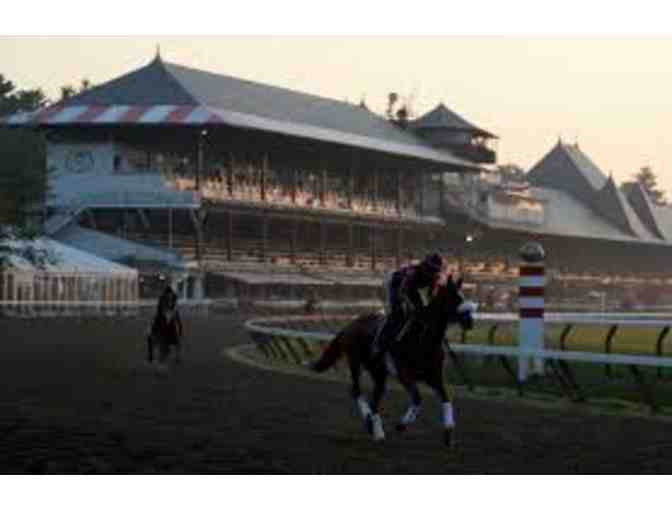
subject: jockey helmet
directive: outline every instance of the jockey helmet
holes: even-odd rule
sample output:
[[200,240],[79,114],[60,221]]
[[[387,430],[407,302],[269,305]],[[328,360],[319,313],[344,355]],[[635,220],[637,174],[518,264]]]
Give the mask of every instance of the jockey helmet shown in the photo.
[[421,264],[422,269],[427,273],[432,275],[437,273],[441,271],[443,264],[443,260],[440,254],[436,253],[432,253],[434,254],[427,255]]

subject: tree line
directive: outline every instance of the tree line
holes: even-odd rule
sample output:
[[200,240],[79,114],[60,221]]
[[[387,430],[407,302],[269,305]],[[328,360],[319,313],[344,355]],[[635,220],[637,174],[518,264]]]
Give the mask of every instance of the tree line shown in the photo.
[[[39,233],[36,223],[30,221],[31,216],[42,211],[38,205],[44,203],[48,193],[46,159],[46,143],[43,135],[35,130],[29,129],[16,129],[0,126],[0,269],[7,264],[7,257],[16,251],[3,242],[10,238],[25,239],[34,239]],[[21,112],[32,112],[55,102],[47,97],[41,88],[31,89],[21,89],[0,73],[0,118]],[[91,87],[91,82],[84,78],[78,86],[67,84],[61,87],[58,101],[66,99]],[[20,250],[23,257],[36,262],[44,261],[46,255],[26,248]]]
[[[0,126],[0,224],[20,226],[26,224],[26,214],[30,209],[31,205],[43,202],[47,192],[46,165],[46,146],[44,138],[40,133],[29,129],[14,129]],[[49,105],[54,102],[46,96],[41,88],[31,89],[20,89],[0,73],[0,118],[20,112],[31,112]],[[91,82],[84,78],[78,86],[67,84],[61,87],[59,101],[66,99],[91,87]]]

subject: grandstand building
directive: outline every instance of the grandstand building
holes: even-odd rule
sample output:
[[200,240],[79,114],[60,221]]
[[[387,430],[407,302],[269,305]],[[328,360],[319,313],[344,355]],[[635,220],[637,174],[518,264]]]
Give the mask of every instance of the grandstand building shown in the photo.
[[[495,158],[487,148],[488,134],[453,115],[447,128],[432,122],[434,116],[417,120],[419,129],[428,133],[426,140],[401,118],[394,122],[359,106],[171,64],[157,56],[150,64],[43,110],[9,117],[6,124],[38,127],[46,132],[50,191],[46,232],[57,238],[82,240],[89,232],[92,244],[99,243],[92,231],[98,230],[139,244],[136,258],[149,257],[148,244],[176,250],[208,273],[240,280],[246,277],[239,264],[248,262],[247,271],[257,273],[260,264],[318,270],[342,268],[376,271],[420,256],[436,245],[445,226],[442,218],[443,174],[482,171],[477,162]],[[359,275],[351,283],[373,284],[371,278]],[[344,281],[341,274],[328,283]],[[434,113],[445,116],[445,106]]]
[[672,208],[654,205],[640,184],[630,183],[619,189],[612,177],[607,177],[577,145],[565,144],[559,141],[526,175],[526,180],[521,182],[490,181],[486,178],[457,180],[447,187],[446,214],[459,217],[472,229],[479,231],[482,242],[503,257],[514,255],[506,245],[507,240],[519,245],[520,241],[532,237],[538,240],[548,249],[548,265],[564,273],[593,271],[603,274],[633,274],[654,276],[665,275],[665,261],[672,253]]
[[157,56],[150,64],[37,112],[17,114],[3,120],[3,124],[35,127],[45,132],[50,185],[45,232],[59,240],[136,267],[149,262],[189,276],[193,295],[200,295],[203,275],[207,274],[209,296],[251,294],[255,297],[292,297],[291,285],[335,297],[347,286],[360,298],[380,289],[379,272],[418,258],[431,249],[442,250],[456,269],[469,271],[483,288],[514,288],[520,245],[534,237],[546,247],[550,277],[608,285],[628,278],[661,283],[668,277],[665,262],[672,253],[672,210],[654,205],[638,184],[621,191],[577,146],[560,142],[529,171],[524,182],[502,182],[482,165],[496,162],[493,134],[470,123],[442,104],[417,119],[385,118],[361,106],[172,64]]

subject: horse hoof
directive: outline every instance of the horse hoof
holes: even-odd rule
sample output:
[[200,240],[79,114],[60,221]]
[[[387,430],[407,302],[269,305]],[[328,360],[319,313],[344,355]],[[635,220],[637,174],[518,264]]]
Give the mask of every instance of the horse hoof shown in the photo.
[[405,432],[407,427],[402,423],[398,423],[396,426],[396,430],[401,433],[401,432]]
[[385,437],[385,434],[381,417],[377,414],[371,416],[372,430],[373,441],[377,442],[384,441]]

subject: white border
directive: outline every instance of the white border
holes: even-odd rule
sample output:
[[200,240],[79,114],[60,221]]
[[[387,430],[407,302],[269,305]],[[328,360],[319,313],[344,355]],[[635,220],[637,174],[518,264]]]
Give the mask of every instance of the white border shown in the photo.
[[48,1],[36,1],[28,3],[4,2],[0,24],[0,32],[7,35],[45,34],[54,35],[181,35],[212,34],[243,35],[463,35],[600,36],[610,35],[650,36],[670,35],[670,2],[655,0],[640,0],[636,2],[597,0],[565,0],[561,2],[542,0],[524,0],[461,2],[406,1],[366,2],[351,0],[320,4],[307,0],[257,1],[215,3],[204,0],[193,0],[187,3],[175,1],[138,1],[119,0],[102,7],[85,0],[70,0],[65,4]]

